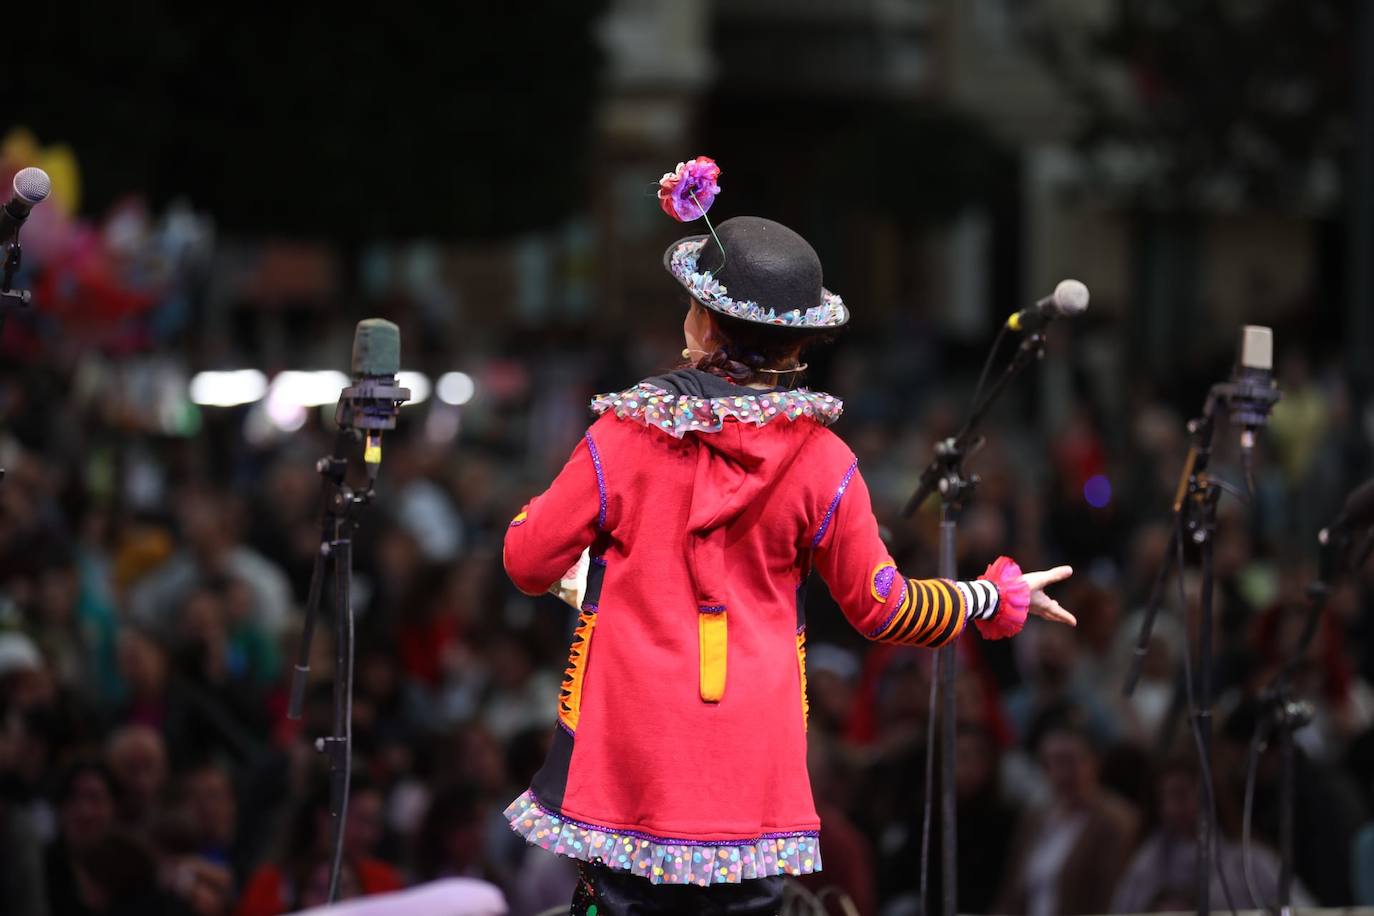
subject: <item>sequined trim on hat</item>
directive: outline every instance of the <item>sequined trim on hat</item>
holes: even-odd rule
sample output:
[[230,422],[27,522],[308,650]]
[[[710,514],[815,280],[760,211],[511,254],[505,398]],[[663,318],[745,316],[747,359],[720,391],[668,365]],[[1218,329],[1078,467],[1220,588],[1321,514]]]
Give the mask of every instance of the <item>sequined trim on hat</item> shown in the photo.
[[848,320],[848,311],[841,297],[823,288],[821,305],[805,310],[795,309],[781,313],[751,301],[737,301],[729,297],[727,288],[708,271],[697,271],[698,260],[707,238],[685,240],[675,248],[669,259],[669,270],[688,290],[693,297],[712,309],[734,317],[753,322],[801,328],[827,328],[841,326]]
[[641,383],[622,392],[597,395],[591,402],[591,410],[599,415],[612,410],[618,419],[633,419],[679,438],[690,432],[719,432],[728,417],[761,426],[781,417],[792,421],[807,416],[827,426],[836,421],[843,411],[843,402],[829,394],[796,388],[785,392],[759,392],[729,397],[707,398],[675,394],[648,383]]
[[808,831],[768,834],[746,842],[724,844],[658,837],[634,831],[619,831],[569,819],[543,808],[528,790],[509,805],[504,814],[512,829],[529,843],[561,855],[641,876],[656,884],[733,884],[758,878],[812,873],[821,870],[818,832]]

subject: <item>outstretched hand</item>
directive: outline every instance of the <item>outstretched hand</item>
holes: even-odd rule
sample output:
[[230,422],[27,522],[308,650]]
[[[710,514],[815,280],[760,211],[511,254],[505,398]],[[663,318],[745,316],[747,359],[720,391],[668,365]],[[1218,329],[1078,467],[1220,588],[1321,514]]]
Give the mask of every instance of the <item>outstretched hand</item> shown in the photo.
[[1076,626],[1076,618],[1052,598],[1045,593],[1044,589],[1049,585],[1066,580],[1071,576],[1073,571],[1070,566],[1060,566],[1049,570],[1026,573],[1021,576],[1030,590],[1030,605],[1027,613],[1052,621]]

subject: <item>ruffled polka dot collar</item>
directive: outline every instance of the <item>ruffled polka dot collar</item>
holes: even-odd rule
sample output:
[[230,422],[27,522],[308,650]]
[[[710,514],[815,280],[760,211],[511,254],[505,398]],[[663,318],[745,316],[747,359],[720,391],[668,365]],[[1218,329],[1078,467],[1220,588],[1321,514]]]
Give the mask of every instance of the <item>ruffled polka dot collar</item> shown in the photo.
[[808,417],[827,426],[836,421],[843,411],[843,402],[830,394],[803,389],[770,392],[756,391],[746,394],[710,398],[677,394],[646,382],[642,382],[629,389],[616,393],[598,395],[590,402],[593,412],[600,415],[612,410],[618,419],[634,420],[678,438],[690,432],[707,433],[720,431],[727,417],[761,426],[780,418],[791,420]]

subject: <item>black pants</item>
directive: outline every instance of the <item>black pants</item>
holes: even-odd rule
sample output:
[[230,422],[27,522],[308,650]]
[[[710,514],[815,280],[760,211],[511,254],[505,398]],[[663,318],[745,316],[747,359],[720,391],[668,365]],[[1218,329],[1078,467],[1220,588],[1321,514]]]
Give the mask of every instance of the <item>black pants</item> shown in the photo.
[[572,916],[650,916],[654,914],[679,914],[683,916],[776,916],[781,905],[784,879],[780,876],[742,881],[736,884],[719,884],[706,887],[654,884],[642,877],[586,863],[579,863],[579,881],[571,909]]

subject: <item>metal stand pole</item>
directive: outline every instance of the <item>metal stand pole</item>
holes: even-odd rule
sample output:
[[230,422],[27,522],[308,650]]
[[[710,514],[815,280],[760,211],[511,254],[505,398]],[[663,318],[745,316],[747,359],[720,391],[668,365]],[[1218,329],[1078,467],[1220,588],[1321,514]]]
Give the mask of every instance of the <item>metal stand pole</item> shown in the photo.
[[1294,783],[1295,753],[1292,727],[1283,727],[1280,733],[1281,763],[1280,786],[1280,871],[1278,892],[1280,909],[1283,916],[1291,915],[1291,892],[1293,873]]
[[[950,643],[939,650],[937,656],[937,672],[941,697],[941,797],[942,879],[944,916],[954,916],[957,912],[957,801],[955,779],[957,730],[956,670],[957,666],[956,643]],[[956,559],[956,524],[952,507],[947,502],[943,506],[939,532],[939,556],[938,573],[941,578],[953,580],[958,578]]]
[[[1195,715],[1204,772],[1211,773],[1212,749],[1212,694],[1211,687],[1213,664],[1213,534],[1215,518],[1215,498],[1209,502],[1213,511],[1205,515],[1194,539],[1201,535],[1201,586],[1198,643],[1198,694]],[[1214,803],[1209,799],[1208,803],[1199,806],[1198,819],[1197,886],[1197,916],[1210,914],[1210,886],[1212,871],[1215,824]]]
[[357,524],[357,512],[372,499],[372,488],[357,493],[345,484],[348,449],[357,438],[351,430],[341,429],[336,438],[334,454],[317,462],[324,490],[321,518],[321,544],[315,558],[296,665],[293,669],[288,717],[301,719],[310,669],[311,646],[328,563],[332,562],[335,579],[334,606],[336,671],[333,686],[333,725],[330,737],[316,739],[315,750],[327,756],[330,769],[331,863],[329,902],[337,901],[341,875],[344,837],[351,776],[351,731],[354,649],[354,622],[351,602],[352,534]]
[[1225,383],[1210,390],[1201,416],[1187,424],[1192,441],[1180,478],[1172,509],[1174,534],[1170,542],[1170,552],[1158,576],[1137,641],[1136,652],[1122,693],[1129,697],[1137,684],[1168,570],[1177,562],[1179,576],[1183,575],[1180,538],[1185,536],[1199,547],[1201,574],[1195,672],[1185,667],[1185,684],[1191,685],[1196,677],[1196,694],[1189,697],[1204,791],[1204,803],[1199,806],[1197,832],[1197,916],[1210,914],[1210,884],[1213,871],[1216,819],[1212,765],[1212,716],[1214,549],[1217,505],[1224,485],[1209,473],[1216,407],[1230,389]]
[[336,674],[334,682],[334,718],[332,735],[328,740],[328,754],[331,770],[331,815],[333,838],[329,902],[337,901],[341,876],[346,814],[351,776],[351,738],[354,623],[351,602],[351,520],[345,518],[337,520],[334,547],[336,611]]
[[[939,492],[941,499],[938,576],[957,580],[957,515],[979,482],[978,476],[965,474],[963,460],[983,443],[974,431],[1002,391],[1015,376],[1044,355],[1044,332],[1035,332],[1023,340],[1013,358],[985,395],[980,392],[968,419],[957,434],[936,444],[934,459],[923,473],[917,488],[903,514],[909,517],[932,493]],[[956,686],[957,664],[956,646],[951,644],[938,650],[935,676],[931,685],[931,720],[928,724],[927,741],[933,744],[936,734],[935,709],[939,709],[941,815],[943,916],[957,916],[957,796],[955,782],[957,719]],[[923,908],[926,904],[929,848],[929,833],[923,828],[920,894]],[[927,792],[923,824],[928,828],[933,800]],[[933,759],[927,746],[927,767]]]
[[[17,235],[9,246],[5,256],[3,267],[3,277],[0,281],[0,342],[2,342],[5,320],[11,309],[25,308],[31,303],[30,293],[26,290],[17,290],[12,288],[14,277],[21,264],[22,250]],[[0,468],[0,481],[4,476],[4,470]]]
[[1318,563],[1318,577],[1306,588],[1310,602],[1307,620],[1297,643],[1264,695],[1264,708],[1256,728],[1259,736],[1267,725],[1278,733],[1280,760],[1279,793],[1279,835],[1280,869],[1278,887],[1278,905],[1283,916],[1291,914],[1292,886],[1294,866],[1295,778],[1296,756],[1294,732],[1312,721],[1311,705],[1294,698],[1291,692],[1291,677],[1312,643],[1329,597],[1329,583],[1334,572],[1335,553],[1343,553],[1348,544],[1343,535],[1339,548],[1323,540]]

